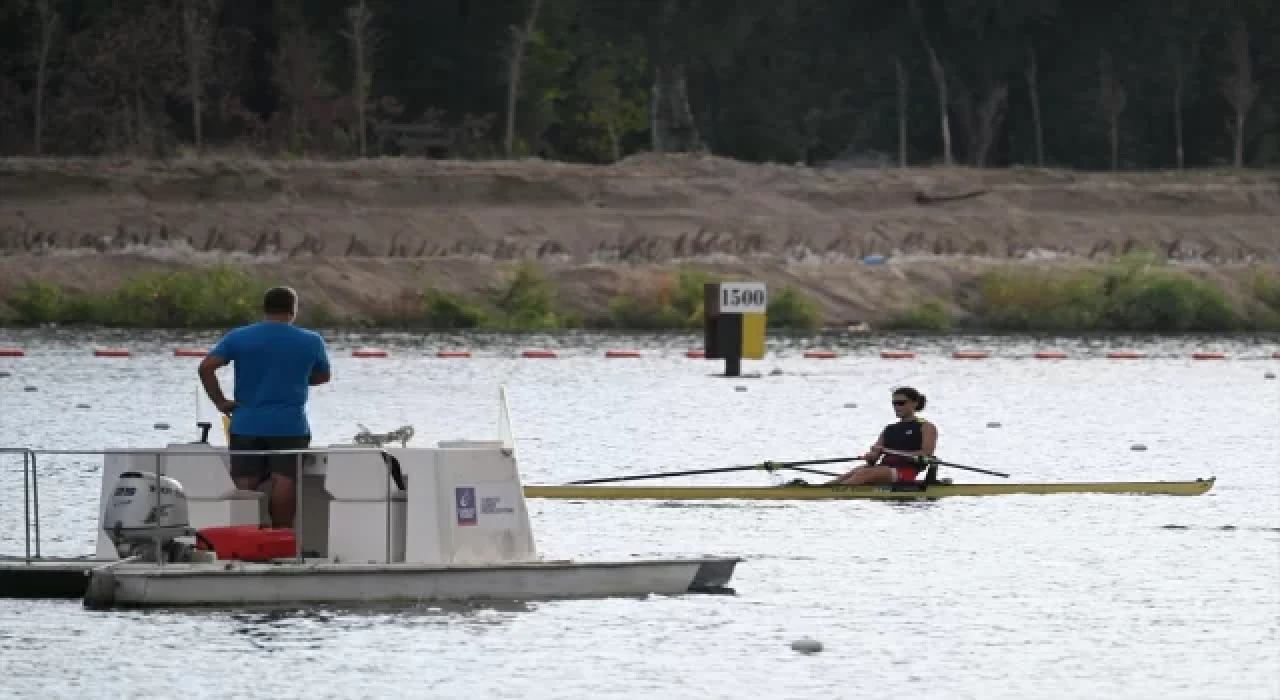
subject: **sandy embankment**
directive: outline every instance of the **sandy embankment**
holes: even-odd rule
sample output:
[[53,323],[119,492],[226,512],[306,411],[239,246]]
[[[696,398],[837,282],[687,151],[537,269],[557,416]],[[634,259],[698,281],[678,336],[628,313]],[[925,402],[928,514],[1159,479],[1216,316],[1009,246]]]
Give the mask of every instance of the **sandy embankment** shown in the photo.
[[[500,286],[506,260],[541,259],[568,307],[602,315],[611,296],[650,285],[660,275],[686,262],[800,288],[821,302],[829,323],[882,319],[927,297],[941,296],[963,315],[981,271],[1002,263],[1066,265],[1140,244],[1154,246],[1208,274],[1238,280],[1262,267],[1280,270],[1280,177],[1273,173],[1215,173],[1098,175],[1034,169],[979,171],[948,169],[842,171],[740,163],[709,157],[639,156],[607,168],[522,161],[475,163],[388,160],[336,163],[215,158],[164,163],[124,160],[0,159],[0,299],[26,280],[43,279],[86,290],[106,289],[139,270],[172,269],[232,258],[296,285],[307,299],[325,299],[342,318],[359,318],[426,284],[478,297]],[[892,255],[890,264],[870,266],[860,262],[866,254]]]

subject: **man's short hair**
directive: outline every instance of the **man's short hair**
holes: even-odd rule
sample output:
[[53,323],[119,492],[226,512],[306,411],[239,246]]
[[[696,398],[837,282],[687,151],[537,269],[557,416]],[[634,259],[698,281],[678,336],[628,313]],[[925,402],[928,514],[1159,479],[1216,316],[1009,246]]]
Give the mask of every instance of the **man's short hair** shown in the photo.
[[269,289],[265,294],[263,300],[263,312],[269,314],[284,314],[293,313],[296,309],[298,297],[296,291],[289,287],[281,286]]

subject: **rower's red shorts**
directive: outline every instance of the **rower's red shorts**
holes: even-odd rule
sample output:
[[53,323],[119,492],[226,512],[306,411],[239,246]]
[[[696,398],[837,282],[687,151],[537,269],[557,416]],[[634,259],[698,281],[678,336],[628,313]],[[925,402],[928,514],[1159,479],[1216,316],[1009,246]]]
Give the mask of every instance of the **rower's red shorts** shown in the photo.
[[915,482],[920,470],[914,467],[907,467],[899,466],[897,467],[892,467],[894,474],[894,482]]

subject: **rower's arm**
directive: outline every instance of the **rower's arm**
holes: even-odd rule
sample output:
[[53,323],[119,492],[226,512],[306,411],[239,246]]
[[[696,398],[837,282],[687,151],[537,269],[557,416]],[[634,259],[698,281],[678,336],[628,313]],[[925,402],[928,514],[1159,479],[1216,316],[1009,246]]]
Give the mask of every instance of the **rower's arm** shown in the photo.
[[933,456],[935,452],[938,436],[937,427],[930,422],[922,425],[922,447],[920,454],[927,456]]
[[883,430],[876,442],[868,451],[866,455],[866,460],[869,465],[875,465],[883,455],[884,441]]

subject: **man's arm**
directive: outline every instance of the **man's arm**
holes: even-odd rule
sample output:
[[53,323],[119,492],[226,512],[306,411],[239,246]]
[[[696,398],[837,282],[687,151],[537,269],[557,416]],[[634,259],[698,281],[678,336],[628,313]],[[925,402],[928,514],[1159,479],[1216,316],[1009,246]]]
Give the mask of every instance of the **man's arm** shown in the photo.
[[228,401],[223,393],[215,371],[230,363],[226,358],[213,354],[209,354],[200,363],[197,371],[206,394],[210,400],[218,410],[224,413],[229,413],[228,408],[234,408],[233,402]]
[[327,347],[322,337],[316,334],[318,348],[316,360],[309,378],[309,386],[315,386],[324,384],[330,381],[331,377],[331,369],[327,351]]

